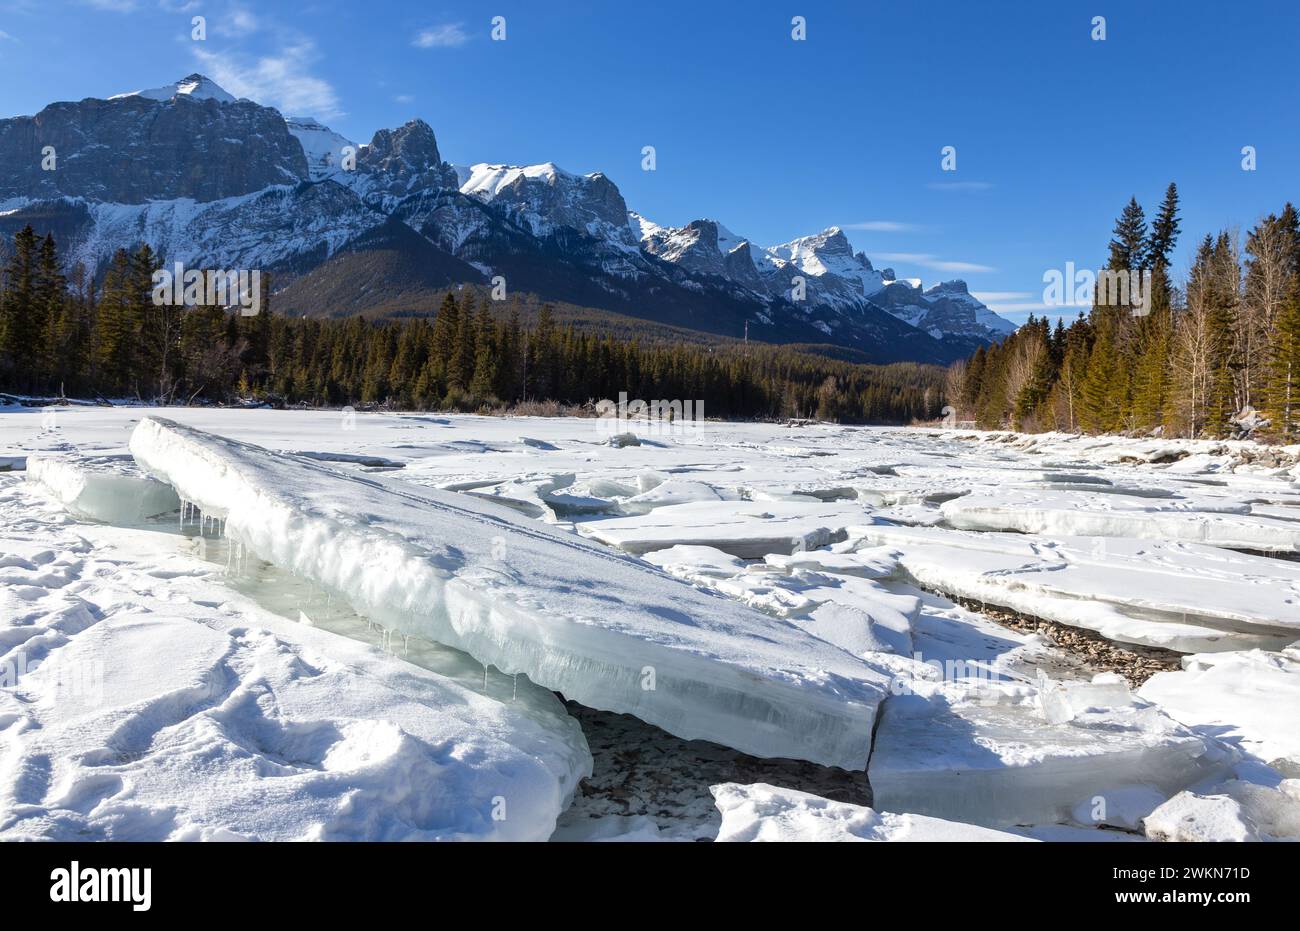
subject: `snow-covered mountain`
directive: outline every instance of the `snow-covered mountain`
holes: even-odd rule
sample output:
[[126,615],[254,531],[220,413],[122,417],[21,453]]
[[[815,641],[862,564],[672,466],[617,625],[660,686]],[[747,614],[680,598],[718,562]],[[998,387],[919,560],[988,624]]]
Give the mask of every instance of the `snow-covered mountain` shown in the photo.
[[[778,342],[833,344],[874,360],[949,361],[1014,329],[970,295],[961,281],[923,289],[874,266],[837,228],[763,248],[714,220],[700,219],[679,228],[662,226],[630,210],[615,183],[602,173],[573,174],[553,164],[452,166],[442,158],[432,129],[421,120],[376,132],[368,144],[357,144],[309,117],[284,117],[275,109],[235,97],[201,74],[162,87],[109,97],[51,104],[35,116],[0,120],[0,232],[9,233],[27,223],[55,234],[68,261],[98,272],[117,248],[148,242],[168,259],[196,266],[261,268],[273,273],[283,309],[330,315],[385,308],[384,277],[359,271],[368,256],[382,255],[385,272],[432,289],[504,276],[512,290],[718,334]],[[57,156],[54,171],[42,165],[49,145]]]

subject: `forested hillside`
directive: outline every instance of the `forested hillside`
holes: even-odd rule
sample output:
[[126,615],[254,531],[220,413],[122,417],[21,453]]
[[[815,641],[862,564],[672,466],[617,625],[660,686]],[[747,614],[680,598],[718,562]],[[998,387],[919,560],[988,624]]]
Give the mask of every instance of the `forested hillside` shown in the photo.
[[702,400],[706,415],[724,417],[811,417],[848,422],[904,423],[939,415],[943,369],[911,363],[871,366],[824,358],[792,348],[765,345],[638,342],[560,325],[546,306],[523,323],[516,308],[495,306],[484,294],[468,291],[446,294],[436,312],[395,320],[288,318],[273,312],[269,280],[262,277],[261,313],[248,317],[216,305],[181,306],[153,301],[153,273],[163,263],[146,245],[133,253],[119,250],[99,287],[78,271],[65,281],[53,237],[38,238],[29,227],[17,233],[0,295],[0,390],[27,394],[138,399],[166,403],[223,403],[255,401],[316,406],[369,405],[418,410],[494,410],[528,400],[580,405],[626,392],[630,398]]
[[1216,438],[1249,434],[1292,442],[1300,429],[1300,236],[1296,209],[1288,202],[1279,213],[1262,217],[1243,237],[1233,228],[1203,235],[1184,280],[1177,281],[1169,262],[1180,231],[1177,188],[1171,184],[1150,228],[1136,199],[1130,201],[1115,226],[1106,268],[1150,274],[1150,299],[1145,303],[1097,303],[1067,326],[1033,318],[1001,345],[982,350],[950,368],[945,390],[959,420],[973,420],[985,428],[1149,433]]

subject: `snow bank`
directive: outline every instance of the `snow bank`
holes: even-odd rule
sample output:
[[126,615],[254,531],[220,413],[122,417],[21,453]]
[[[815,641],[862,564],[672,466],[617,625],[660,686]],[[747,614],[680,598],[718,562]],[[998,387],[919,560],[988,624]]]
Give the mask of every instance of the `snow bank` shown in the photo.
[[1260,785],[1241,780],[1229,780],[1213,794],[1204,795],[1189,791],[1182,792],[1158,808],[1144,819],[1145,833],[1151,840],[1185,842],[1300,841],[1300,779],[1282,780],[1276,787]]
[[343,473],[151,417],[141,421],[131,437],[131,450],[144,468],[167,481],[208,516],[223,520],[226,534],[264,559],[344,595],[363,613],[385,626],[453,646],[507,673],[517,673],[591,707],[634,715],[686,739],[708,739],[759,756],[796,758],[854,769],[863,768],[870,745],[872,725],[889,677],[866,663],[788,624],[686,586],[642,563],[486,503],[385,478]]
[[76,516],[107,523],[128,524],[177,510],[181,504],[173,487],[141,473],[128,456],[82,457],[30,456],[26,473],[27,480],[51,495]]
[[1028,838],[991,829],[918,815],[883,813],[868,807],[832,801],[804,792],[764,784],[742,785],[729,783],[710,787],[723,820],[717,839],[721,842],[940,842],[953,841],[976,842],[1026,842]]
[[591,762],[577,724],[557,714],[551,728],[514,708],[348,640],[301,627],[289,638],[256,628],[216,629],[194,620],[128,610],[84,630],[20,680],[18,691],[0,690],[0,716],[8,726],[0,742],[0,838],[71,840],[545,840]]
[[1278,653],[1257,650],[1183,657],[1183,670],[1158,673],[1146,682],[1138,692],[1142,698],[1155,702],[1181,723],[1214,734],[1218,738],[1233,743],[1265,762],[1292,761],[1292,767],[1300,773],[1300,643]]

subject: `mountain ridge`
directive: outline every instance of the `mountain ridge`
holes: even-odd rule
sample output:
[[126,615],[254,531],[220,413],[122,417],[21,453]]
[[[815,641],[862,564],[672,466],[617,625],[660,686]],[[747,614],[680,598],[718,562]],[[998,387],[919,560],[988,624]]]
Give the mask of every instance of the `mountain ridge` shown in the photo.
[[[443,160],[432,128],[420,118],[374,134],[369,144],[354,143],[310,117],[285,117],[276,110],[232,95],[198,72],[166,86],[109,97],[50,104],[34,116],[0,120],[0,230],[10,232],[32,218],[60,231],[68,258],[98,272],[117,248],[146,242],[169,259],[195,266],[262,268],[272,273],[292,312],[355,313],[386,303],[384,281],[366,268],[371,249],[374,267],[402,265],[402,285],[475,284],[502,276],[510,289],[733,337],[743,334],[762,341],[833,344],[885,361],[948,362],[1015,330],[954,281],[923,290],[875,268],[837,226],[769,248],[732,232],[718,220],[698,219],[682,227],[664,227],[629,209],[615,182],[603,173],[573,174],[550,162],[526,167],[484,162],[456,167]],[[58,163],[54,171],[43,170],[41,153],[52,144]],[[429,249],[393,228],[394,220],[420,235]],[[313,287],[312,275],[330,278],[330,287]],[[436,271],[418,273],[418,262]]]

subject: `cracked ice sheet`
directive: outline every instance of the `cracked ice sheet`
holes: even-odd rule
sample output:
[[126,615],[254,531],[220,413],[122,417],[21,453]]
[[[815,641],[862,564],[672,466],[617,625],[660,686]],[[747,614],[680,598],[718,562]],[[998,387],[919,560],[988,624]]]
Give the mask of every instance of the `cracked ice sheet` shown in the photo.
[[1000,605],[1026,614],[1097,631],[1110,639],[1189,652],[1221,651],[1255,647],[1279,648],[1300,637],[1300,564],[1200,545],[1117,538],[1046,537],[1017,534],[871,525],[849,529],[850,537],[893,551],[906,571],[921,584],[954,595]]
[[1176,496],[1165,498],[1094,492],[1004,489],[994,493],[972,494],[944,503],[940,509],[952,527],[965,530],[998,531],[1074,536],[1124,537],[1197,543],[1221,547],[1276,552],[1300,552],[1300,522],[1249,513],[1250,503],[1230,496]]
[[692,588],[634,560],[489,504],[391,479],[355,476],[150,417],[136,429],[130,446],[138,461],[209,515],[225,520],[226,533],[268,561],[343,594],[362,612],[386,626],[453,646],[503,671],[525,673],[533,681],[591,707],[635,715],[682,737],[713,740],[757,756],[783,756],[860,770],[865,764],[876,707],[883,696],[888,674],[786,623]]
[[171,534],[73,523],[19,482],[0,478],[0,670],[0,837],[34,839],[193,840],[204,839],[546,839],[591,761],[583,735],[549,691],[524,683],[512,704],[496,700],[368,646],[271,615],[220,585],[213,567],[159,547],[183,538]]
[[829,800],[804,792],[760,783],[749,785],[727,783],[710,787],[723,820],[716,840],[725,842],[1027,842],[1030,838],[997,830],[920,815],[879,812],[867,807]]

